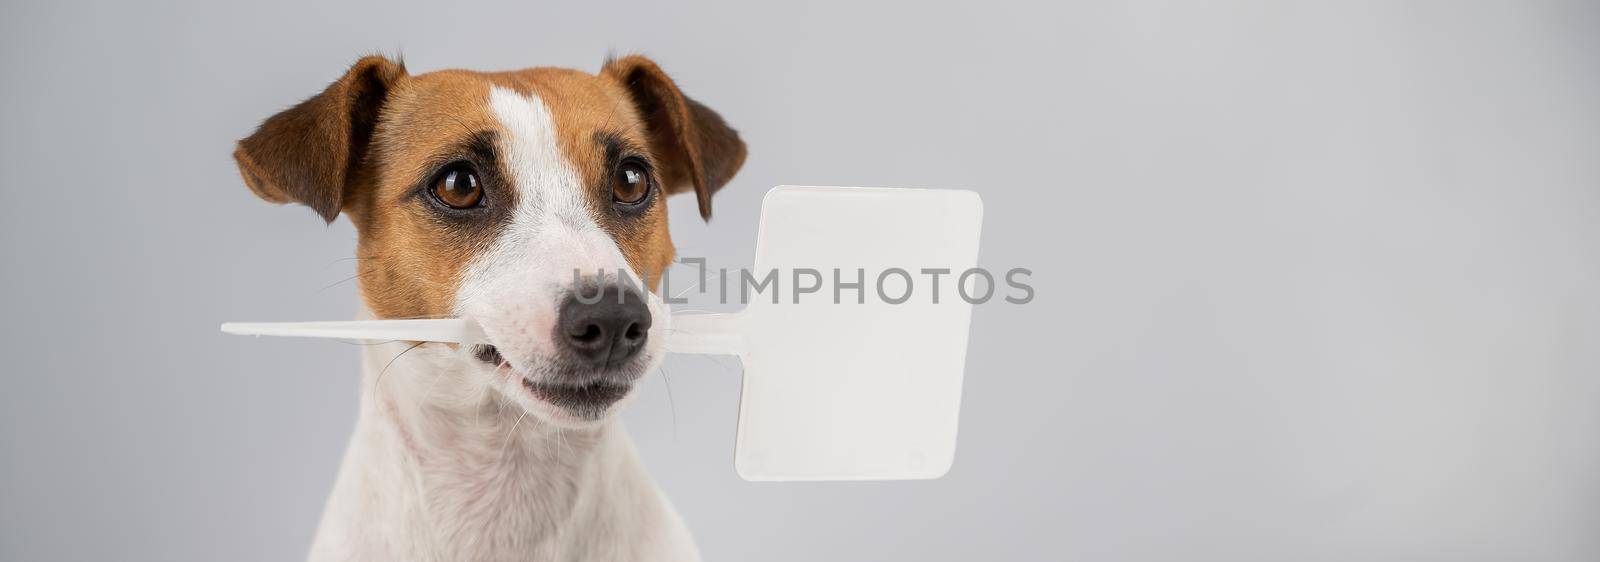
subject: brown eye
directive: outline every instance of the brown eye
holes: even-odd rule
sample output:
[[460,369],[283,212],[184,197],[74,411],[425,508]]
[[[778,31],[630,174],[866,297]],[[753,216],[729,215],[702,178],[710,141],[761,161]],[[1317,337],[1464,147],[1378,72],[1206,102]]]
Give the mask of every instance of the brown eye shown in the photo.
[[613,184],[613,198],[615,202],[626,204],[636,204],[642,202],[650,193],[652,180],[649,171],[643,164],[636,161],[628,160],[619,165],[614,175]]
[[457,209],[465,209],[474,207],[480,204],[483,194],[481,183],[475,172],[466,166],[456,166],[449,169],[437,179],[432,187],[432,193],[436,199],[448,206]]

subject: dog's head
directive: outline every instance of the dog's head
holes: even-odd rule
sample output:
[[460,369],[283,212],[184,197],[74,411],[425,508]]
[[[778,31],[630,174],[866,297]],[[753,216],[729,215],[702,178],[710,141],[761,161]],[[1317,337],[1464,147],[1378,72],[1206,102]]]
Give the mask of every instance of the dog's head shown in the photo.
[[358,277],[364,302],[379,319],[465,317],[478,321],[493,345],[451,352],[487,384],[548,422],[583,426],[605,417],[638,379],[661,359],[665,308],[650,293],[675,254],[667,226],[666,196],[693,190],[701,215],[709,219],[711,197],[742,166],[745,145],[716,113],[684,95],[656,64],[638,55],[608,61],[598,75],[553,67],[490,73],[449,70],[410,76],[402,64],[377,56],[362,58],[323,92],[270,118],[237,146],[235,157],[246,184],[263,200],[304,203],[330,222],[343,212],[358,228]]

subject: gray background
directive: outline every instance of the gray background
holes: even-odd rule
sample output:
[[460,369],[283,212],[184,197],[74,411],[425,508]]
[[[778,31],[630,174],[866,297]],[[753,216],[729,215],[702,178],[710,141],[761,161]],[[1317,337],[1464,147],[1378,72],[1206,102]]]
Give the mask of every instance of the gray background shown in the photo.
[[1104,560],[1600,560],[1600,76],[1600,5],[1576,2],[1056,3],[681,5],[593,2],[584,7],[411,1],[349,5],[197,2],[157,7],[6,2],[0,24],[3,354],[0,365],[0,559],[279,560],[303,557],[355,415],[357,350],[339,342],[230,338],[216,333],[221,320],[339,319],[355,314],[351,226],[254,200],[230,163],[231,144],[269,114],[317,91],[365,52],[403,53],[412,70],[566,65],[594,71],[608,51],[648,53],[745,134],[752,156],[703,226],[687,198],[673,201],[673,227],[681,252],[735,267],[749,261],[761,192],[780,183],[976,188],[986,200],[985,266],[1033,268],[1039,298],[1029,306],[990,304],[975,310],[958,458],[948,478],[926,482],[773,485],[741,482],[730,468],[738,381],[732,362],[676,357],[647,388],[625,417],[647,465],[687,518],[708,560],[1061,559]]

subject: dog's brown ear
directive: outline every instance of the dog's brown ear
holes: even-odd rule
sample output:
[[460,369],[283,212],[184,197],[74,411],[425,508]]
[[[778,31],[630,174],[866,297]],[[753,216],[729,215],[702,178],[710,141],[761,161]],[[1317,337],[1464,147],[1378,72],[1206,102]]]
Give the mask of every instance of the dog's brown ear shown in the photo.
[[664,160],[663,185],[669,193],[677,193],[692,187],[696,193],[700,214],[708,221],[711,215],[711,195],[732,179],[746,157],[746,147],[735,130],[729,127],[717,113],[683,94],[671,79],[652,61],[642,56],[634,55],[606,61],[601,73],[621,83],[628,92],[648,131],[653,150]]
[[406,74],[404,65],[380,56],[368,56],[357,61],[344,76],[327,87],[323,92],[269,118],[251,135],[238,143],[234,156],[245,183],[261,198],[274,203],[298,202],[310,207],[330,223],[337,217],[346,199],[346,191],[364,157],[383,102],[396,81]]

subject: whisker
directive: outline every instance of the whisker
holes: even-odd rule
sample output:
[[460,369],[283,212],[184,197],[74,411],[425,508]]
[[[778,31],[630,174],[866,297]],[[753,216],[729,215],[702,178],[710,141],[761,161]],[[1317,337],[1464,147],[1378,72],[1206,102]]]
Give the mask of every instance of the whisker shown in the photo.
[[505,454],[508,449],[511,440],[522,420],[528,413],[525,409],[514,423],[511,429],[508,433],[504,441],[500,453],[496,457],[503,460]]
[[325,267],[330,267],[341,262],[356,260],[366,260],[381,259],[383,256],[353,256],[335,259],[327,263]]
[[380,372],[378,376],[374,379],[373,387],[372,391],[374,400],[376,398],[376,394],[382,378],[393,364],[404,355],[428,342],[417,342],[404,350],[391,359]]
[[[373,267],[365,269],[360,269],[359,264],[356,274],[320,288],[317,292],[321,292],[350,281],[374,274],[379,272],[379,267]],[[414,273],[410,273],[407,275],[410,280],[440,288],[450,288],[450,286],[444,283],[423,277]],[[348,259],[371,260],[380,258],[368,257],[359,257],[355,258],[345,258]]]
[[324,286],[317,290],[317,294],[337,286],[359,278],[362,274],[358,272],[357,274]]
[[605,131],[609,128],[609,124],[616,114],[619,108],[624,107],[622,102],[612,103],[612,107],[605,122],[599,130],[601,131]]
[[669,410],[671,413],[673,432],[673,441],[677,443],[678,437],[678,425],[674,400],[670,382],[670,378],[663,364],[663,365],[657,368],[661,371],[669,403]]

